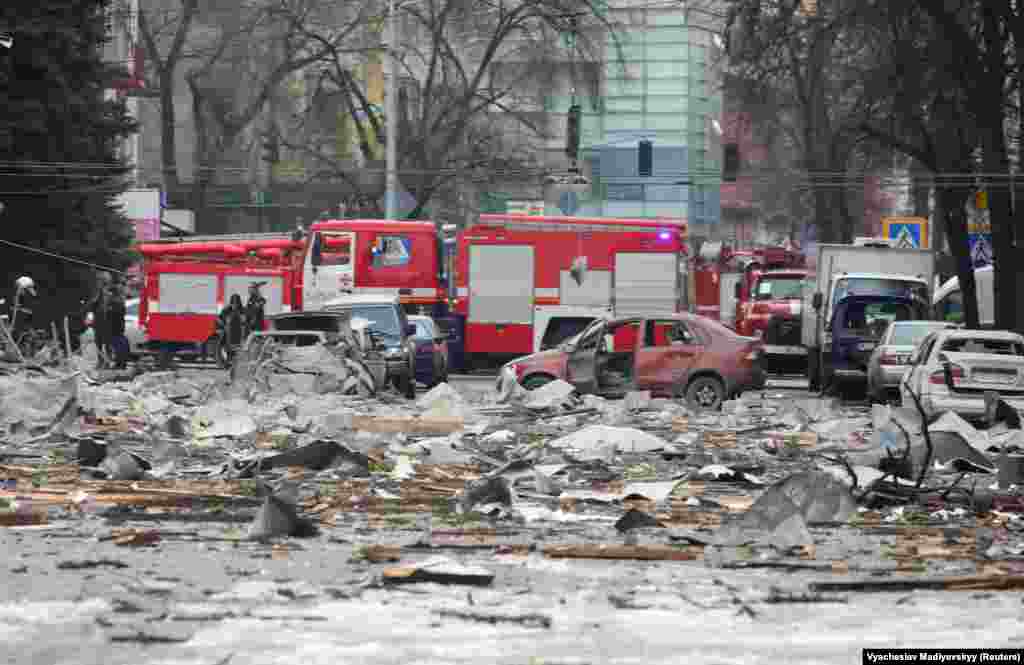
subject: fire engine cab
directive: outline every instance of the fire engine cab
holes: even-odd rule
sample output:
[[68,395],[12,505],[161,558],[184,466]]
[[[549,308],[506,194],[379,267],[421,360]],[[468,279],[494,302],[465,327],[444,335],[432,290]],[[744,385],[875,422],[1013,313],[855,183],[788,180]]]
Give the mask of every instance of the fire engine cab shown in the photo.
[[506,214],[481,214],[479,221],[459,234],[455,267],[455,311],[463,327],[464,351],[471,361],[484,354],[492,361],[548,349],[577,333],[596,318],[685,311],[686,305],[681,272],[685,272],[687,228],[681,219],[648,219],[553,217]]

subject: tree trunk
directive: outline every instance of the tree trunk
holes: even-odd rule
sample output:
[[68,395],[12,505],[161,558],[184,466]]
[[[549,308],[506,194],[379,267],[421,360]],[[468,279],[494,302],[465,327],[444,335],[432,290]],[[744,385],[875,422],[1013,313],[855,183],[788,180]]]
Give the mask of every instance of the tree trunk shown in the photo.
[[[1000,329],[1021,331],[1021,317],[1017,315],[1016,291],[1017,286],[1016,251],[1013,235],[1013,219],[1009,190],[996,180],[987,187],[989,210],[992,232],[992,243],[994,271],[993,282],[993,300],[995,308],[995,326]],[[1002,131],[995,130],[982,133],[984,172],[998,176],[1009,172],[1009,165],[1006,152],[1005,137]],[[1003,112],[994,109],[990,114],[989,124],[982,126],[1001,127]]]
[[967,217],[965,207],[969,195],[968,191],[962,188],[943,187],[936,190],[949,244],[956,266],[957,275],[962,297],[965,326],[969,329],[977,329],[979,324],[979,316],[974,271],[967,239]]
[[1000,329],[1021,331],[1023,327],[1020,322],[1024,316],[1017,316],[1015,295],[1017,270],[1015,263],[1017,253],[1014,244],[1013,220],[1009,191],[999,179],[1009,174],[1005,127],[1007,98],[1005,87],[1008,72],[1005,57],[1006,42],[1001,21],[1009,11],[1009,2],[987,5],[982,13],[982,33],[984,37],[987,86],[987,94],[973,97],[975,115],[979,120],[979,126],[985,128],[981,133],[984,172],[997,179],[988,185],[989,212],[992,230],[992,241],[994,271],[993,280],[995,315],[995,326]]
[[175,201],[174,206],[180,193],[180,182],[177,169],[176,156],[176,125],[174,101],[174,69],[165,67],[161,70],[159,75],[161,118],[161,162],[163,187],[169,198]]

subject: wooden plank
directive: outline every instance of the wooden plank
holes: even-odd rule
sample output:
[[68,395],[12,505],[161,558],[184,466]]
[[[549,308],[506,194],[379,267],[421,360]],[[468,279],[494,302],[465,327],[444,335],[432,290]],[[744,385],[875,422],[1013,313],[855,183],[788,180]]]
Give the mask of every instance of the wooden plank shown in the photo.
[[377,433],[435,434],[449,434],[460,431],[464,428],[464,420],[460,418],[452,418],[400,416],[353,416],[353,429]]
[[703,559],[703,546],[697,545],[689,545],[681,547],[676,547],[664,545],[621,545],[599,544],[580,544],[578,545],[553,545],[545,546],[543,550],[546,557],[557,558],[613,559],[622,560],[656,560],[691,561]]

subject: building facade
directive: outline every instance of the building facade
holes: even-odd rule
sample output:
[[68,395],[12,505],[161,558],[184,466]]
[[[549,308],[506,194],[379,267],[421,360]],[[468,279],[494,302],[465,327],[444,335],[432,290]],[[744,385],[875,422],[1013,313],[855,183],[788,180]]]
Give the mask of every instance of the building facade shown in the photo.
[[555,215],[686,218],[694,237],[709,237],[720,221],[721,123],[722,99],[716,65],[722,56],[718,34],[721,17],[704,9],[688,11],[676,5],[657,5],[628,1],[609,5],[605,17],[615,29],[600,35],[602,56],[596,76],[588,76],[578,48],[564,48],[566,75],[560,77],[559,85],[543,97],[543,108],[552,115],[544,162],[551,172],[565,171],[570,165],[565,155],[567,112],[576,103],[581,111],[580,171],[590,182],[574,196],[564,196],[563,187],[547,186],[542,201],[509,200],[514,194],[487,192],[484,209],[522,211],[529,209]]

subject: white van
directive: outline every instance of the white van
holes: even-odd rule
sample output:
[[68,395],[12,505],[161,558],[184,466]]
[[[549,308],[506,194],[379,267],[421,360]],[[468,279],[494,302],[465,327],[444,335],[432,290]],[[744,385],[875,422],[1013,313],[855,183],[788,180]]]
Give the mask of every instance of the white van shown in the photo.
[[[933,312],[936,320],[962,324],[964,320],[962,293],[956,276],[945,282],[935,293],[933,300]],[[974,271],[979,312],[979,327],[984,328],[992,328],[994,324],[994,272],[992,266],[984,266]]]

